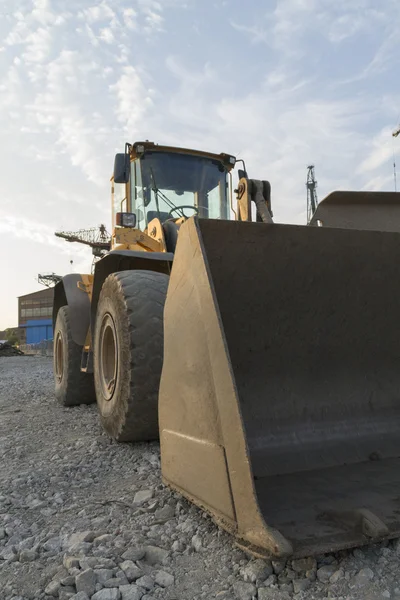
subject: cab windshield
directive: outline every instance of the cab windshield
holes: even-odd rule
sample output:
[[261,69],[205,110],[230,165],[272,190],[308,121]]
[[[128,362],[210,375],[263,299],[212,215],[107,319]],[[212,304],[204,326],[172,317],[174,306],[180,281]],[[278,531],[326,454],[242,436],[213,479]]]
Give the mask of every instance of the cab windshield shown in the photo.
[[156,152],[148,151],[141,158],[131,162],[131,210],[136,213],[138,225],[142,231],[152,219],[158,217],[163,223],[168,219],[176,219],[183,216],[188,217],[198,214],[200,218],[221,219],[229,219],[229,214],[227,176],[227,172],[222,163],[218,161],[197,156],[174,153]]

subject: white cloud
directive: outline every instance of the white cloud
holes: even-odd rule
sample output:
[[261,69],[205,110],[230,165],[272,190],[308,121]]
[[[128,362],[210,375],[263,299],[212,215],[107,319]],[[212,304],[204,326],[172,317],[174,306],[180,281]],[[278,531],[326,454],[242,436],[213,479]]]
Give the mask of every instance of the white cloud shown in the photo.
[[217,72],[209,63],[205,63],[201,70],[196,70],[186,67],[178,57],[169,54],[166,58],[165,63],[170,72],[178,79],[181,86],[191,89],[194,87],[198,88],[211,82],[215,81],[218,76]]
[[0,233],[5,234],[11,234],[18,239],[29,240],[35,243],[59,248],[62,252],[65,248],[58,238],[55,237],[54,232],[51,227],[40,222],[27,219],[22,216],[15,217],[2,213],[0,220]]
[[8,34],[5,38],[3,43],[8,46],[12,46],[26,43],[28,37],[30,33],[30,30],[27,23],[23,20],[18,19],[14,27]]
[[[373,62],[380,64],[386,60],[389,46],[391,55],[395,54],[395,42],[398,38],[399,31],[395,24],[399,21],[400,7],[396,0],[388,0],[387,4],[378,7],[373,0],[355,0],[351,2],[344,0],[338,0],[334,3],[329,0],[277,0],[275,9],[271,11],[266,10],[250,22],[246,22],[246,17],[240,22],[231,19],[231,25],[237,30],[247,35],[251,43],[265,43],[280,52],[280,61],[285,59],[296,60],[303,59],[312,45],[313,36],[324,37],[330,42],[337,45],[346,40],[357,35],[367,35],[373,38],[379,26],[387,28],[385,39]],[[394,27],[395,31],[391,32]]]
[[149,91],[145,86],[135,68],[131,66],[122,67],[122,73],[116,83],[110,86],[111,91],[117,96],[117,102],[116,113],[119,120],[123,125],[126,132],[132,135],[141,119],[143,119],[147,111],[152,105],[152,99]]
[[99,38],[108,44],[112,44],[115,40],[114,35],[111,29],[109,28],[104,28],[100,30]]
[[371,191],[394,190],[394,178],[393,173],[387,176],[379,175],[368,180],[365,185],[361,188],[363,192],[364,191]]
[[131,30],[137,30],[137,13],[133,8],[129,7],[122,10],[123,17],[122,20],[126,27]]
[[371,140],[369,145],[371,149],[358,167],[358,172],[363,174],[375,170],[380,167],[390,159],[393,155],[394,146],[392,141],[391,132],[391,128],[385,127]]
[[88,37],[91,44],[95,47],[99,46],[99,41],[95,34],[93,30],[89,25],[88,23],[85,23],[85,26],[83,30],[81,28],[77,28],[77,32],[79,33],[83,32],[86,33],[87,37]]
[[0,106],[4,109],[14,109],[21,105],[23,86],[23,82],[17,65],[13,65],[9,67],[2,83],[0,83]]
[[396,24],[396,25],[392,31],[386,35],[370,63],[366,67],[363,72],[363,77],[369,76],[381,71],[393,68],[393,59],[395,59],[397,64],[399,62],[398,49],[398,42],[400,31],[400,26]]
[[143,14],[145,21],[144,32],[148,34],[155,32],[161,32],[163,29],[163,23],[164,19],[162,15],[162,5],[158,1],[154,0],[137,0],[138,6],[139,11]]
[[84,20],[91,24],[95,23],[99,21],[104,21],[111,20],[115,15],[114,11],[104,0],[100,3],[83,10],[79,13],[79,17]]
[[33,5],[34,7],[32,11],[31,16],[36,20],[42,24],[45,25],[49,24],[55,21],[56,15],[51,11],[50,6],[50,0],[33,0]]
[[164,20],[161,14],[149,9],[144,11],[145,13],[145,19],[147,27],[146,28],[148,32],[158,31],[158,32],[162,31],[162,25]]
[[42,63],[47,59],[50,52],[53,39],[52,33],[50,29],[45,27],[40,27],[29,34],[25,41],[27,48],[22,57],[26,63]]
[[[37,93],[34,102],[26,107],[31,118],[40,126],[46,128],[50,126],[56,135],[56,142],[61,152],[66,153],[72,164],[82,170],[91,182],[102,185],[102,167],[99,161],[93,138],[93,115],[89,104],[88,111],[82,110],[82,98],[88,90],[88,74],[98,71],[99,65],[93,61],[84,63],[78,53],[73,51],[63,51],[58,57],[47,65],[44,90]],[[102,139],[106,137],[104,132]]]
[[237,23],[235,20],[231,20],[230,23],[232,27],[240,33],[244,33],[248,35],[252,44],[256,44],[262,42],[268,43],[269,39],[269,33],[268,28],[264,25],[245,25],[241,23]]

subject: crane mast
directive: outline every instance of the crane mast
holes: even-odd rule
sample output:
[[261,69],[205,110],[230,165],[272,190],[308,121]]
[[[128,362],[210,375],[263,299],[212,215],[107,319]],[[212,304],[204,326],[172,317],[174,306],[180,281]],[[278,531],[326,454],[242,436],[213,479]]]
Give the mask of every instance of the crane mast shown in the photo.
[[318,205],[317,193],[316,192],[317,182],[315,176],[314,165],[309,165],[307,168],[307,180],[306,184],[307,190],[307,225],[311,220],[311,219],[315,212]]

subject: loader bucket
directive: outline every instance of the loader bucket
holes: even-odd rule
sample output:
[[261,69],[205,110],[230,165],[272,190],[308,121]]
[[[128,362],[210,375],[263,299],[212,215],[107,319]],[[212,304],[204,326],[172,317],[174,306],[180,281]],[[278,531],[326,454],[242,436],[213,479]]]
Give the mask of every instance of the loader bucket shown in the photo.
[[210,513],[220,525],[235,535],[238,544],[257,556],[298,556],[328,552],[400,535],[400,234],[389,232],[190,219],[181,227],[165,306],[165,352],[159,401],[162,471],[164,482]]

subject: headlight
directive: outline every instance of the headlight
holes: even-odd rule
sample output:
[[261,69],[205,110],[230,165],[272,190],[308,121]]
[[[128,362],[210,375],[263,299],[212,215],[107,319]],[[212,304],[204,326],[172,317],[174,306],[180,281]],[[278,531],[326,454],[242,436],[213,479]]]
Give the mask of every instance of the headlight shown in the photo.
[[116,214],[116,225],[121,227],[134,228],[135,228],[136,224],[136,213],[119,212],[117,213]]

